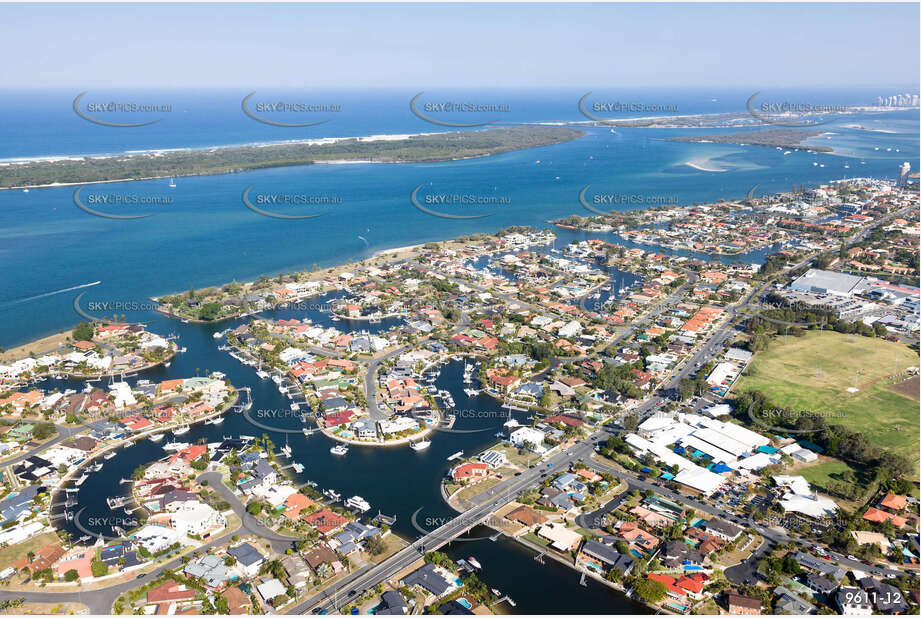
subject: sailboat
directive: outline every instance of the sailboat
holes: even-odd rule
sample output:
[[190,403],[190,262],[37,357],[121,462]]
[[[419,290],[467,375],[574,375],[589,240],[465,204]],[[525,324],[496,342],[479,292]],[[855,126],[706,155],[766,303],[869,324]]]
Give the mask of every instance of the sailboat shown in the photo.
[[175,188],[176,186],[176,184],[174,178],[171,177],[168,186],[171,188]]

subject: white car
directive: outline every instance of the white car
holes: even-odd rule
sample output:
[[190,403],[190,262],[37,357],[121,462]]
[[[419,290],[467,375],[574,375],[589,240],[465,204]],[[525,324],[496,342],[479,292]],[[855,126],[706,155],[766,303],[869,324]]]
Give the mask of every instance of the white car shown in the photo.
[[858,561],[860,560],[856,557],[852,555],[848,555],[847,558],[849,560],[854,561]]

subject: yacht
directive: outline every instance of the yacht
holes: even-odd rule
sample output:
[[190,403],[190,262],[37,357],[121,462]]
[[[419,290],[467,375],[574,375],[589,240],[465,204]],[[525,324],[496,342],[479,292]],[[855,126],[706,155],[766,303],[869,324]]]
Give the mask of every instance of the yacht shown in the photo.
[[258,377],[262,379],[267,379],[271,376],[268,373],[262,370],[259,370],[256,372]]
[[341,494],[331,489],[327,489],[322,492],[322,494],[335,503],[341,499]]
[[292,451],[290,445],[287,444],[279,450],[287,457],[290,458],[292,455]]
[[185,449],[190,445],[188,443],[178,442],[173,442],[167,443],[163,445],[163,449],[169,451],[179,451]]
[[298,403],[293,403],[290,405],[290,409],[293,411],[298,411],[300,408]]
[[188,425],[184,425],[177,428],[172,431],[173,435],[177,436],[182,435],[186,433],[191,429]]
[[347,446],[343,444],[338,444],[330,449],[330,453],[337,455],[343,455],[347,454],[348,450]]
[[224,333],[222,332],[224,331],[220,331],[213,333],[213,335],[212,335],[214,339],[218,339],[222,337]]
[[371,508],[369,503],[361,497],[356,495],[346,500],[343,504],[347,507],[355,509],[362,512],[367,512]]
[[117,455],[117,451],[113,449],[113,450],[108,453],[103,457],[105,460],[109,460],[113,458]]
[[472,556],[471,556],[467,558],[467,562],[472,566],[477,569],[480,570],[482,569],[482,565]]
[[281,385],[282,381],[282,377],[278,375],[273,375],[271,378],[273,382],[274,382],[278,385]]
[[411,448],[416,451],[421,451],[427,449],[431,445],[431,441],[430,441],[424,439],[419,441],[410,443]]
[[157,442],[163,439],[165,434],[161,433],[156,433],[158,434],[151,434],[148,438],[152,441]]
[[208,421],[207,420],[207,424],[215,425],[219,425],[223,422],[224,418],[223,416],[218,416]]

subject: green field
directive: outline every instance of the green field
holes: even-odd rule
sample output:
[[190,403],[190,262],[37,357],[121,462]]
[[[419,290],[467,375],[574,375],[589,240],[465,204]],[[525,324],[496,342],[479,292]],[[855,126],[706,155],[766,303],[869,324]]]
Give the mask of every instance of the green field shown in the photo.
[[[768,350],[757,353],[753,362],[733,390],[738,394],[752,390],[761,391],[777,406],[826,414],[829,424],[840,424],[862,433],[875,444],[892,449],[917,462],[919,458],[919,401],[888,389],[890,382],[886,376],[919,364],[917,355],[905,346],[879,339],[825,332],[808,332],[804,337],[778,337],[772,340]],[[856,384],[859,389],[855,394],[847,391]]]

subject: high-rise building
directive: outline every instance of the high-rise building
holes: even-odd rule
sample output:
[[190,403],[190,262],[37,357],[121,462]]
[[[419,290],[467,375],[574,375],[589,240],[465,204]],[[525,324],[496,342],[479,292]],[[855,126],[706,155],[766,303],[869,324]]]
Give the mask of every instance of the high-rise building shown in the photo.
[[899,168],[899,170],[897,186],[903,186],[906,184],[910,171],[910,162],[904,162]]

